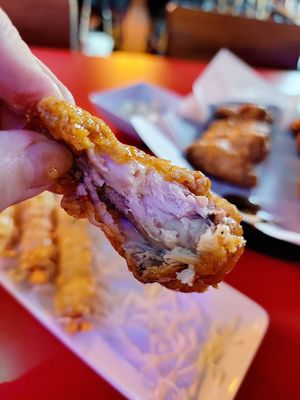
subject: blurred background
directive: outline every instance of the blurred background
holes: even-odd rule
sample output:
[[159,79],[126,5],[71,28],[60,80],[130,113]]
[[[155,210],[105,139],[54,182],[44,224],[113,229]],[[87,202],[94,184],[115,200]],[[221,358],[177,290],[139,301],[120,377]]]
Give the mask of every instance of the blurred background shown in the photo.
[[0,0],[0,5],[9,15],[19,30],[22,36],[30,45],[60,47],[66,47],[84,52],[89,55],[106,56],[115,51],[140,52],[176,57],[209,59],[222,47],[227,47],[252,65],[296,69],[300,52],[300,0],[195,0],[171,2],[163,0],[23,0]]

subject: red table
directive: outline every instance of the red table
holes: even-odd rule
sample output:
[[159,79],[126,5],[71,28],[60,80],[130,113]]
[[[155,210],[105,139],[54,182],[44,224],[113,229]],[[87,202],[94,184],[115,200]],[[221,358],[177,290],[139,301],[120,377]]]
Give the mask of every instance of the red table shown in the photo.
[[[226,281],[259,303],[267,310],[270,316],[270,326],[265,338],[236,397],[237,400],[270,399],[299,399],[300,365],[300,271],[299,264],[280,260],[247,249],[235,270],[229,276]],[[112,400],[124,399],[119,393],[87,367],[52,336],[0,287],[0,400],[40,400],[81,399],[90,400],[97,399]],[[88,99],[88,94],[93,91],[132,83],[138,81],[146,81],[162,85],[182,94],[190,93],[192,83],[203,69],[205,64],[183,61],[177,61],[143,55],[115,54],[108,59],[90,58],[64,51],[34,49],[35,54],[51,68],[54,72],[72,91],[78,104],[92,112],[96,112]],[[285,88],[300,88],[300,74],[296,72],[271,72]]]

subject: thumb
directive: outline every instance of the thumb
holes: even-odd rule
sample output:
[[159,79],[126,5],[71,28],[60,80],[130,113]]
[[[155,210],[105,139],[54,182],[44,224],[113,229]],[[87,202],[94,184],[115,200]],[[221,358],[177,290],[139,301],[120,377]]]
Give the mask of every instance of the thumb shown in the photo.
[[0,131],[0,211],[13,204],[34,196],[46,189],[50,188],[53,184],[56,178],[66,173],[72,164],[72,157],[69,151],[65,147],[34,132],[26,130],[13,130],[9,131]]

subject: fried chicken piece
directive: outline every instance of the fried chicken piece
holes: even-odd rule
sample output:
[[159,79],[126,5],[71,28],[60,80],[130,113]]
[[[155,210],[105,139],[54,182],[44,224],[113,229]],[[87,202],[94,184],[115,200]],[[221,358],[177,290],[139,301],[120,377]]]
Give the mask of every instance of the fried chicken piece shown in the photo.
[[19,210],[20,241],[19,246],[20,256],[19,265],[16,277],[22,280],[26,280],[32,284],[40,284],[49,282],[53,278],[56,268],[56,248],[54,242],[54,226],[53,215],[56,202],[53,193],[45,192],[20,204]]
[[299,136],[297,135],[300,134],[300,118],[298,118],[294,120],[291,124],[290,128],[292,132],[293,132],[295,136]]
[[251,120],[259,121],[264,122],[271,124],[273,121],[273,117],[272,113],[265,108],[254,104],[241,104],[243,105],[221,106],[216,110],[215,115],[218,118],[226,118],[224,119],[233,118]]
[[16,207],[13,205],[0,213],[0,256],[6,256],[12,253],[11,246],[15,239],[17,234],[17,230],[15,222],[15,217]]
[[56,231],[56,241],[59,255],[58,262],[58,269],[56,281],[57,291],[55,297],[55,307],[58,317],[67,317],[67,330],[71,332],[85,330],[92,326],[89,320],[93,313],[95,303],[96,283],[93,276],[92,263],[93,262],[91,244],[87,229],[87,221],[75,219],[71,217],[63,210],[59,207],[56,208],[56,220],[57,224]]
[[210,285],[216,285],[231,270],[243,251],[244,241],[240,224],[240,216],[235,206],[211,193],[209,180],[201,172],[188,170],[174,166],[169,162],[148,155],[134,147],[120,143],[106,124],[80,108],[54,98],[45,98],[28,112],[26,119],[27,128],[33,129],[64,142],[74,153],[74,163],[72,171],[60,181],[60,190],[64,194],[62,205],[70,214],[77,218],[88,217],[92,223],[102,228],[104,232],[115,248],[126,260],[129,268],[137,279],[144,283],[157,282],[169,288],[186,292],[202,292]]
[[254,172],[252,167],[252,163],[249,163],[244,156],[238,153],[227,140],[214,140],[212,141],[204,139],[200,139],[191,145],[187,150],[187,158],[195,168],[200,169],[213,176],[227,182],[246,187],[254,187],[257,183],[257,177]]
[[217,108],[214,114],[214,117],[220,119],[225,119],[237,117],[238,113],[238,107],[234,105],[229,105],[227,106],[221,106]]
[[265,158],[268,152],[270,126],[264,123],[248,120],[240,120],[231,119],[216,121],[212,123],[202,137],[192,144],[187,150],[187,157],[194,166],[220,179],[239,185],[247,187],[255,186],[257,182],[257,178],[253,170],[253,164],[260,162]]

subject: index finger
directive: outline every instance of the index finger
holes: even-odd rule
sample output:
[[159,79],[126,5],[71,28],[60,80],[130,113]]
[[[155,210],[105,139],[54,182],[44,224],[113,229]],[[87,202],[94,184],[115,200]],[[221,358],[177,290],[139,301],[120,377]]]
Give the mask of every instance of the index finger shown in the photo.
[[42,69],[40,65],[36,60],[29,48],[21,38],[17,30],[13,25],[4,11],[0,8],[0,52],[1,56],[0,71],[0,98],[6,102],[11,107],[15,109],[23,110],[35,104],[44,97],[49,96],[54,96],[62,100],[65,96],[60,89],[57,81]]

